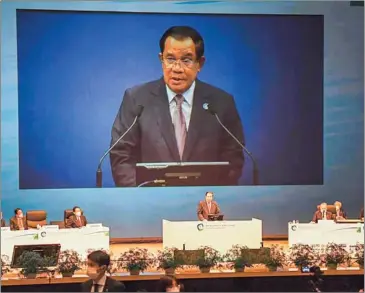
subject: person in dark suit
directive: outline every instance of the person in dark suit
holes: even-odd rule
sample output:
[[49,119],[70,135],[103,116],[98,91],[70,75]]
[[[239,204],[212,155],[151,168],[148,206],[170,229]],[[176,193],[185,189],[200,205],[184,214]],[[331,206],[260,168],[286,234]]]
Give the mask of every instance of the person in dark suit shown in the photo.
[[198,205],[197,212],[198,219],[201,221],[208,220],[208,215],[216,215],[220,214],[220,210],[219,206],[216,201],[213,200],[214,195],[213,192],[206,192],[204,201],[200,201]]
[[16,208],[14,211],[14,215],[15,214],[10,220],[10,229],[13,230],[24,230],[28,229],[26,221],[26,219],[23,214],[23,212],[20,208]]
[[342,206],[342,203],[338,201],[337,200],[334,204],[334,205],[336,209],[336,213],[333,215],[333,219],[336,220],[342,220],[347,219],[347,215]]
[[110,159],[113,178],[116,186],[136,186],[136,163],[181,162],[230,162],[229,170],[212,178],[212,185],[237,185],[242,172],[244,161],[243,151],[234,139],[227,134],[218,123],[215,117],[206,111],[203,106],[208,104],[213,107],[223,124],[244,144],[244,137],[242,124],[232,96],[224,91],[201,81],[196,78],[205,63],[204,50],[204,40],[196,30],[190,27],[176,26],[168,29],[161,38],[159,59],[162,64],[163,78],[134,87],[126,90],[119,110],[113,124],[111,146],[130,127],[135,118],[138,105],[143,105],[143,111],[135,126],[129,132],[115,147],[110,153]]
[[333,219],[333,215],[331,212],[327,211],[327,203],[321,203],[319,210],[317,210],[314,214],[311,222],[314,223],[318,223],[318,220],[331,220]]
[[0,211],[1,217],[1,227],[5,227],[6,225],[5,219],[3,219],[2,211],[1,213]]
[[87,260],[87,273],[90,278],[91,279],[81,284],[81,288],[82,292],[125,292],[125,286],[123,283],[111,278],[106,275],[108,268],[110,264],[110,256],[106,253],[100,250],[89,253]]
[[87,221],[86,217],[82,214],[81,208],[77,206],[76,205],[73,209],[73,215],[69,216],[67,220],[66,219],[66,223],[65,227],[68,228],[79,228],[83,227],[87,225]]

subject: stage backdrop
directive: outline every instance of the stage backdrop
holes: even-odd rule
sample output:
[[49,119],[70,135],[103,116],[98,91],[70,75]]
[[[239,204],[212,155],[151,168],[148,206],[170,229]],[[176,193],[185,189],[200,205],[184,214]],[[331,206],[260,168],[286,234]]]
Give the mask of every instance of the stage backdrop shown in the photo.
[[[244,126],[248,146],[261,163],[262,184],[298,184],[297,186],[221,187],[208,188],[214,192],[227,219],[261,218],[264,223],[264,233],[286,233],[288,220],[309,221],[316,205],[324,200],[330,203],[340,199],[351,217],[357,216],[363,203],[363,10],[346,2],[284,2],[276,3],[176,2],[78,3],[65,1],[61,3],[3,3],[2,16],[2,67],[1,134],[2,210],[6,218],[11,217],[14,208],[47,210],[49,221],[62,219],[64,209],[77,205],[82,206],[91,222],[102,222],[111,227],[113,237],[161,236],[161,219],[186,220],[196,218],[196,204],[204,195],[206,187],[164,188],[109,188],[97,189],[76,187],[92,187],[98,158],[109,145],[110,129],[125,88],[160,77],[161,71],[157,58],[159,37],[166,28],[172,25],[188,24],[198,29],[206,40],[207,63],[200,78],[233,94]],[[324,24],[324,109],[322,109],[321,83],[322,65],[322,20]],[[109,13],[99,11],[175,13],[190,13],[189,15]],[[95,13],[31,11],[23,9],[83,10]],[[320,16],[265,16],[252,14],[297,14],[324,15],[323,21]],[[107,186],[112,186],[108,160],[104,166]],[[248,162],[242,182],[247,184],[250,180]],[[324,185],[300,187],[300,184],[320,184],[323,172]],[[222,13],[227,15],[197,15],[192,13]],[[324,143],[324,162],[322,158],[322,138]],[[230,15],[239,13],[251,16]]]

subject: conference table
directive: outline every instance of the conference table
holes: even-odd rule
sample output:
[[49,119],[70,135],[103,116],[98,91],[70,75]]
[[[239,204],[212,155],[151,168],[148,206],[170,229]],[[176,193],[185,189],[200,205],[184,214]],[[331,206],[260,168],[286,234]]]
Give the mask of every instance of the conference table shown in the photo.
[[35,229],[12,231],[2,228],[1,235],[1,252],[2,256],[5,255],[11,259],[13,255],[14,247],[24,245],[35,245],[58,244],[61,246],[61,251],[68,250],[73,250],[77,252],[83,260],[85,259],[90,251],[99,249],[109,251],[109,244],[110,240],[108,227],[104,227],[100,224],[91,224],[86,227],[71,229],[59,229],[58,226],[45,226],[40,229]]

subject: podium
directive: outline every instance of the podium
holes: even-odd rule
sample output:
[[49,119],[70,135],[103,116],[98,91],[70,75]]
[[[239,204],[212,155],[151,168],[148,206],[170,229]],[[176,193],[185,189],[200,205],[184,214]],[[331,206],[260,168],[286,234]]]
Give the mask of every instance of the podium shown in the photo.
[[227,178],[228,171],[230,166],[229,162],[167,162],[165,163],[136,163],[136,178],[138,187],[169,186],[209,186],[232,185]]
[[236,221],[209,221],[205,222],[197,221],[173,221],[163,220],[163,247],[192,250],[198,250],[200,246],[210,246],[217,250],[223,254],[234,245],[241,245],[246,246],[251,249],[260,249],[262,242],[262,221],[254,218],[250,220]]

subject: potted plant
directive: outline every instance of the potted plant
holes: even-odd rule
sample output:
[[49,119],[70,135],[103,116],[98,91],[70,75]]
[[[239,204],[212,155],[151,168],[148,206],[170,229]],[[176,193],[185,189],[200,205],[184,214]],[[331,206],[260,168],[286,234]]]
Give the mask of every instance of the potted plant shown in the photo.
[[195,265],[199,267],[200,271],[203,273],[209,273],[211,268],[218,264],[222,259],[220,253],[216,250],[209,246],[202,246],[197,249],[203,252],[202,255],[198,256],[196,260],[195,261]]
[[265,248],[260,250],[259,257],[260,262],[264,264],[269,270],[270,271],[277,271],[277,268],[280,267],[282,268],[285,265],[286,261],[286,255],[283,248],[278,245],[272,245],[269,249],[265,249]]
[[21,268],[22,268],[21,273],[22,274],[27,278],[36,278],[37,273],[41,271],[45,271],[47,266],[47,259],[41,257],[41,255],[33,251],[24,251],[18,259],[17,262],[17,266]]
[[357,244],[355,248],[355,257],[356,261],[359,265],[360,269],[364,269],[364,244],[357,243]]
[[327,269],[330,270],[336,270],[338,265],[344,263],[346,260],[348,254],[346,250],[340,245],[333,243],[329,243],[326,247],[325,257],[325,261],[327,265]]
[[157,255],[158,269],[164,269],[166,275],[172,275],[174,274],[176,269],[182,266],[182,261],[176,258],[175,257],[175,251],[177,251],[177,248],[172,247],[174,248],[165,248],[165,249],[161,251],[159,250]]
[[227,251],[223,258],[225,262],[229,262],[228,267],[229,269],[233,269],[237,272],[244,272],[244,271],[246,267],[250,267],[252,266],[253,258],[253,254],[247,246],[235,245],[233,245],[232,248]]
[[58,262],[57,271],[62,274],[63,277],[72,277],[76,271],[80,269],[81,260],[79,255],[76,251],[72,250],[65,250],[60,253]]
[[290,249],[290,259],[301,272],[302,267],[306,267],[312,265],[316,259],[316,255],[312,247],[308,245],[302,244],[294,244]]
[[148,252],[148,250],[144,248],[132,248],[120,255],[120,256],[118,260],[119,264],[119,268],[126,269],[132,275],[139,275],[142,270],[142,272],[144,271],[155,263],[155,259],[154,259],[152,254]]
[[7,273],[10,271],[9,266],[10,263],[9,258],[7,255],[1,255],[1,275],[2,277]]

